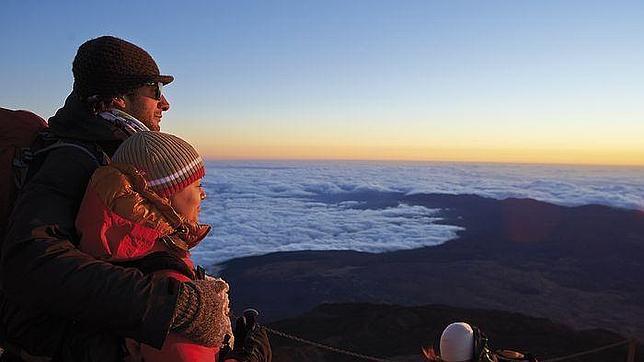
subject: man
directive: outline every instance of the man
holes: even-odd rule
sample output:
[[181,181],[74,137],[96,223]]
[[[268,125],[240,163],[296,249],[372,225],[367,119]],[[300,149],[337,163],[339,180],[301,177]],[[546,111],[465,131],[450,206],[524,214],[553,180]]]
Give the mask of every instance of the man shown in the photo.
[[[161,347],[169,331],[180,333],[198,343],[208,346],[218,345],[208,320],[215,291],[211,280],[182,283],[170,278],[154,278],[134,268],[125,268],[99,261],[79,251],[75,246],[78,240],[74,226],[77,211],[88,181],[94,170],[110,156],[126,138],[140,130],[159,130],[163,112],[169,110],[169,104],[162,92],[163,86],[173,81],[173,76],[161,75],[152,57],[142,48],[119,38],[104,36],[88,41],[80,46],[73,62],[74,86],[64,105],[49,121],[49,134],[42,138],[60,140],[71,146],[54,148],[32,162],[29,180],[16,201],[0,256],[0,318],[1,324],[0,339],[13,357],[19,356],[23,359],[115,361],[123,359],[122,337],[129,337],[157,348]],[[244,339],[253,345],[245,345],[243,350],[271,349],[264,334]],[[236,353],[237,358],[244,361],[249,353]]]

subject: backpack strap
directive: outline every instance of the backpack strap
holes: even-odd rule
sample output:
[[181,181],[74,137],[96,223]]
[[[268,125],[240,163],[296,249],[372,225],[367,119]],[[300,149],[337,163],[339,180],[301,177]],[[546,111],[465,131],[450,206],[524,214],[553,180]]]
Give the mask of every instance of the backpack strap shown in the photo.
[[36,158],[43,156],[55,149],[66,147],[74,148],[81,151],[88,156],[98,167],[109,163],[109,158],[98,144],[89,143],[66,139],[54,138],[46,131],[40,133],[32,146],[18,149],[12,162],[14,177],[14,184],[18,190],[22,188],[35,170],[29,168]]
[[78,149],[82,151],[86,154],[99,166],[103,163],[96,157],[96,155],[89,151],[86,147],[79,144],[66,142],[61,140],[53,144],[44,148],[31,153],[30,157],[35,157],[39,155],[50,151],[54,149],[65,147],[72,147]]

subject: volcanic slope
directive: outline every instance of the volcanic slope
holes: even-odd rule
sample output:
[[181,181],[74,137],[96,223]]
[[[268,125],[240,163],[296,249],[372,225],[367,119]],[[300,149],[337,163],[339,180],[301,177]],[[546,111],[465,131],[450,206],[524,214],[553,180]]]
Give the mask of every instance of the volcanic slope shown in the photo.
[[233,260],[224,264],[221,274],[231,284],[231,300],[235,309],[251,306],[258,307],[269,321],[298,315],[322,303],[333,302],[364,302],[409,305],[440,304],[458,307],[503,310],[550,319],[577,328],[606,328],[644,341],[644,212],[614,208],[596,205],[565,207],[528,199],[512,199],[498,200],[472,195],[420,194],[400,197],[397,202],[440,209],[441,222],[464,227],[457,237],[439,246],[377,254],[348,251],[311,251],[276,253]]

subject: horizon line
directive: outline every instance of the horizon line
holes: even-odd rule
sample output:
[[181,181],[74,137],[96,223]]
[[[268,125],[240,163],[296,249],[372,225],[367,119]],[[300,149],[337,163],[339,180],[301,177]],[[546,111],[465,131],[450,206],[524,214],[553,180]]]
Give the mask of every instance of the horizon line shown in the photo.
[[361,159],[339,158],[247,158],[229,158],[203,157],[204,161],[228,161],[251,162],[267,162],[272,161],[295,162],[369,162],[396,163],[419,163],[470,164],[514,165],[545,166],[558,166],[581,167],[603,167],[626,168],[644,168],[644,163],[638,164],[614,164],[592,163],[544,162],[516,161],[495,161],[441,160],[434,160],[430,159],[420,160],[416,159],[412,160],[406,159]]

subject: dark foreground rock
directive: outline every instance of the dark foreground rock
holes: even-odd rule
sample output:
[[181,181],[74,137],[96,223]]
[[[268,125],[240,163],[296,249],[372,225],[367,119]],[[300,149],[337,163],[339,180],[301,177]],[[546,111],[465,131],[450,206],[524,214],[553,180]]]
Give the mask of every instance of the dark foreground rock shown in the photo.
[[[465,309],[436,305],[409,307],[360,303],[356,304],[334,304],[322,305],[296,318],[271,323],[269,327],[327,344],[376,357],[405,361],[422,361],[421,346],[431,346],[438,338],[444,327],[454,321],[466,321],[480,327],[488,337],[492,349],[504,348],[532,353],[541,360],[563,356],[622,341],[624,337],[608,331],[599,329],[587,330],[575,330],[542,318],[535,318],[515,313],[477,309]],[[275,360],[280,362],[301,361],[357,361],[357,359],[271,335]],[[626,360],[628,346],[622,346],[569,361],[621,362]],[[637,360],[644,358],[641,344]]]
[[249,305],[261,309],[267,320],[276,320],[298,315],[322,303],[335,302],[367,302],[407,305],[442,304],[459,307],[504,310],[551,319],[576,328],[605,328],[644,340],[644,212],[594,205],[578,207],[564,207],[528,199],[495,200],[472,195],[423,194],[398,197],[398,202],[441,209],[442,222],[464,227],[457,238],[439,246],[379,254],[339,251],[278,253],[233,260],[224,264],[222,274],[231,285],[233,307],[238,310]]

